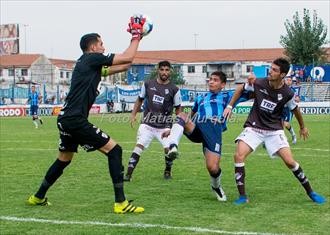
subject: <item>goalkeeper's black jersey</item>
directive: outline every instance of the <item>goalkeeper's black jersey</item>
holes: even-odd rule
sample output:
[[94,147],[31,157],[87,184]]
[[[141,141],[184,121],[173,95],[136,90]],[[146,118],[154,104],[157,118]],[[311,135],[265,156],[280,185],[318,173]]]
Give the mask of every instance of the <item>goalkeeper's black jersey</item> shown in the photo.
[[114,54],[110,54],[106,56],[100,53],[85,53],[78,59],[73,72],[71,81],[71,85],[70,90],[66,98],[65,103],[60,113],[59,118],[68,117],[80,117],[87,118],[90,110],[98,94],[98,85],[101,80],[101,69],[103,65],[111,66],[113,62]]

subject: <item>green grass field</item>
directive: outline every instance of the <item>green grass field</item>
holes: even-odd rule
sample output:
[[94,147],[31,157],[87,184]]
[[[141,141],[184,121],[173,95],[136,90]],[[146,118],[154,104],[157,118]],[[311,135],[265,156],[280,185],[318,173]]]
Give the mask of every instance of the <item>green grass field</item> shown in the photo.
[[[169,181],[163,180],[164,160],[160,143],[154,142],[143,154],[134,175],[133,181],[124,185],[128,199],[135,199],[134,204],[145,206],[145,213],[137,215],[130,214],[120,215],[112,213],[114,199],[112,186],[108,172],[107,159],[100,152],[86,153],[81,148],[63,175],[48,192],[48,197],[53,205],[48,207],[33,207],[26,204],[26,198],[36,191],[46,171],[57,156],[58,134],[55,117],[44,117],[44,126],[38,129],[34,128],[30,118],[1,118],[0,187],[0,234],[151,234],[309,234],[329,234],[330,226],[329,204],[330,198],[330,115],[325,116],[305,116],[305,122],[310,131],[310,138],[305,142],[300,140],[292,149],[295,157],[303,168],[315,191],[324,195],[328,201],[322,206],[311,202],[294,176],[284,165],[280,159],[273,160],[268,157],[265,150],[260,148],[247,159],[246,166],[247,176],[246,181],[250,204],[237,206],[232,203],[238,196],[233,173],[233,155],[235,148],[233,140],[241,132],[246,116],[241,116],[229,125],[229,130],[224,133],[222,165],[223,173],[223,186],[229,200],[225,202],[218,202],[210,190],[209,179],[200,145],[191,143],[184,137],[180,146],[181,158],[175,161],[173,171],[173,179]],[[135,144],[137,128],[133,130],[128,123],[114,123],[112,117],[120,117],[127,121],[129,114],[113,114],[102,116],[92,116],[89,120],[111,135],[124,149],[123,163],[126,169],[128,159]],[[293,122],[297,131],[297,121]]]

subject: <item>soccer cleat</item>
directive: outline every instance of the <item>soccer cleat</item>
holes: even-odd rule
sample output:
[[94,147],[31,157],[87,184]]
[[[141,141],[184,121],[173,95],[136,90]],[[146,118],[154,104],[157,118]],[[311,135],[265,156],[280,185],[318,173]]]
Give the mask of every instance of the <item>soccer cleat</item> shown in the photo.
[[167,180],[173,179],[172,178],[171,171],[167,170],[165,170],[164,173],[164,179]]
[[131,182],[132,180],[132,176],[130,175],[125,175],[123,178],[124,181],[127,182]]
[[292,144],[296,144],[297,142],[297,140],[296,135],[293,135],[292,138]]
[[29,197],[27,201],[29,203],[27,204],[34,205],[47,206],[51,205],[51,203],[47,201],[49,200],[46,198],[41,199],[33,195]]
[[132,200],[128,201],[129,200],[125,200],[124,202],[119,203],[115,203],[114,206],[114,212],[117,213],[121,214],[126,213],[141,213],[145,210],[143,209],[145,208],[139,207],[134,206],[131,204]]
[[240,195],[239,199],[235,200],[234,203],[234,204],[239,205],[249,203],[249,199],[245,196],[244,195]]
[[173,160],[179,157],[178,148],[177,150],[177,145],[173,144],[171,144],[169,148],[168,157],[169,159]]
[[320,195],[315,192],[311,192],[311,193],[307,195],[312,199],[312,201],[318,204],[322,204],[326,202],[325,198],[324,197]]
[[216,188],[212,187],[212,190],[216,196],[218,201],[227,201],[227,198],[224,191],[223,190],[221,186],[218,188]]

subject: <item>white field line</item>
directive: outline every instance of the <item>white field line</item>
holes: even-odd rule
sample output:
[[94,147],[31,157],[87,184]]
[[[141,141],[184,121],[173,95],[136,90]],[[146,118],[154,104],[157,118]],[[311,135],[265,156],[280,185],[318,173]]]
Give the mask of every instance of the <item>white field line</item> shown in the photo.
[[[56,141],[42,140],[4,140],[0,140],[0,143],[37,143],[35,142],[44,143],[56,143]],[[310,148],[302,148],[289,146],[291,147],[291,150],[298,150],[315,151],[326,152],[330,152],[330,147],[329,145],[329,149]],[[118,144],[134,144],[137,142],[129,141],[122,141]],[[198,146],[201,144],[199,143],[180,143],[180,145],[194,145]],[[236,146],[234,143],[230,144],[228,143],[222,144],[224,146]],[[7,150],[6,148],[0,148],[0,149]],[[52,149],[44,149],[47,150],[54,150]],[[7,149],[10,151],[10,148]]]
[[[31,151],[51,151],[55,152],[59,150],[56,148],[0,148],[0,152],[9,151],[18,151],[22,152]],[[329,158],[329,154],[327,153],[325,154],[317,153],[317,155],[313,154],[295,154],[298,156],[302,157],[306,157]],[[202,151],[185,151],[181,153],[181,156],[186,155],[198,155],[203,156],[203,155]],[[148,152],[154,154],[162,155],[163,153],[162,149],[161,151],[145,150]],[[252,153],[252,155],[257,156],[268,156],[267,152],[266,151],[263,153]],[[233,152],[222,152],[222,156],[231,156],[235,153]],[[123,150],[124,153],[132,153],[132,150]],[[313,150],[315,149],[310,149]]]
[[44,219],[32,218],[23,218],[8,216],[0,216],[0,219],[5,221],[20,222],[44,223],[55,224],[78,225],[106,226],[113,227],[124,227],[141,228],[145,229],[152,228],[157,228],[169,230],[190,231],[192,232],[207,233],[230,234],[235,235],[275,235],[277,234],[269,233],[250,232],[242,231],[229,231],[212,229],[197,227],[185,227],[173,226],[162,224],[154,224],[132,223],[113,223],[98,221],[77,221],[55,220]]

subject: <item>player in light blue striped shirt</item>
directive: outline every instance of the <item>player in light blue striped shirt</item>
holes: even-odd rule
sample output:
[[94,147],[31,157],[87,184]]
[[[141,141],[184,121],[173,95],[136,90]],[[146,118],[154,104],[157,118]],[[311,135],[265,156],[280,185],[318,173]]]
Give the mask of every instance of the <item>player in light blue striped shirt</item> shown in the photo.
[[35,126],[35,128],[38,128],[38,125],[37,120],[42,126],[43,122],[42,119],[38,117],[38,106],[41,100],[41,96],[40,96],[39,92],[36,91],[36,87],[34,85],[32,86],[31,87],[31,92],[28,97],[26,104],[30,103],[30,114],[32,117],[33,122]]
[[[227,107],[233,95],[233,91],[221,91],[225,88],[226,82],[226,75],[222,72],[218,71],[212,73],[208,82],[209,92],[203,95],[198,96],[195,101],[190,115],[183,113],[177,114],[177,119],[171,130],[163,133],[163,138],[168,137],[170,145],[169,157],[175,159],[178,155],[177,147],[180,139],[184,133],[192,142],[198,143],[202,143],[202,149],[206,162],[206,166],[210,175],[211,187],[216,196],[219,201],[226,201],[227,199],[225,194],[221,186],[221,171],[220,164],[222,140],[222,132],[226,130],[226,121],[223,117],[223,110]],[[246,98],[242,97],[240,101],[247,100],[249,94],[243,94]]]

